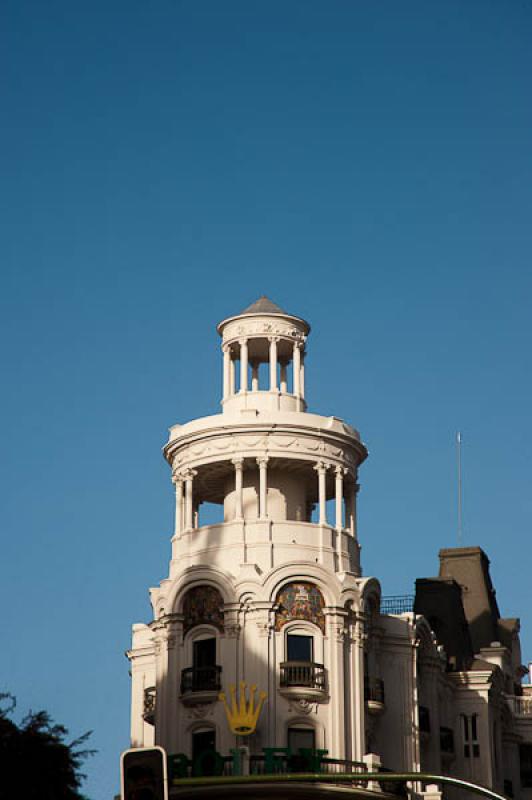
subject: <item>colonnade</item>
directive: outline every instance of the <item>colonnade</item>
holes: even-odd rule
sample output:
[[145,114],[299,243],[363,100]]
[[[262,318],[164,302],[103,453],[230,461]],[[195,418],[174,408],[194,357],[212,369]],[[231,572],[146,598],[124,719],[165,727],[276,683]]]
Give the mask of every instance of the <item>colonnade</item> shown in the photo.
[[[261,360],[249,357],[248,339],[244,338],[238,341],[238,352],[235,345],[224,344],[222,348],[224,361],[223,376],[223,398],[227,399],[236,393],[236,359],[240,360],[240,392],[259,391],[259,367]],[[288,393],[288,366],[291,359],[278,355],[278,342],[280,337],[272,336],[267,338],[269,343],[269,391],[275,392]],[[294,340],[292,353],[293,375],[293,383],[292,392],[296,397],[305,398],[304,359],[304,342]],[[249,382],[249,369],[251,365],[251,388]]]
[[[339,465],[334,466],[323,461],[318,461],[314,466],[318,481],[318,525],[328,525],[326,504],[327,500],[326,482],[328,470],[334,470],[335,486],[334,502],[335,514],[335,528],[339,533],[346,529],[356,540],[356,500],[359,486],[355,480],[345,481],[349,470]],[[173,476],[172,480],[175,485],[176,506],[175,511],[175,535],[178,536],[184,532],[198,527],[198,503],[194,497],[193,483],[198,471],[190,469]],[[265,455],[255,459],[259,473],[258,520],[268,520],[267,505],[268,486],[267,477],[269,457]],[[231,460],[235,471],[235,520],[243,520],[244,457],[236,457]],[[344,501],[345,503],[345,524],[344,521]]]

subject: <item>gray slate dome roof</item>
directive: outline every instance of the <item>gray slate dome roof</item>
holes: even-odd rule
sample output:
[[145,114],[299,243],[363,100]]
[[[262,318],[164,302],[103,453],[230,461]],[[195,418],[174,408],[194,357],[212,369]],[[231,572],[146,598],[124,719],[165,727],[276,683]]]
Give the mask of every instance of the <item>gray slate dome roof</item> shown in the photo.
[[270,313],[287,315],[286,312],[274,303],[267,297],[264,295],[249,306],[239,313],[238,317],[245,314],[264,313]]

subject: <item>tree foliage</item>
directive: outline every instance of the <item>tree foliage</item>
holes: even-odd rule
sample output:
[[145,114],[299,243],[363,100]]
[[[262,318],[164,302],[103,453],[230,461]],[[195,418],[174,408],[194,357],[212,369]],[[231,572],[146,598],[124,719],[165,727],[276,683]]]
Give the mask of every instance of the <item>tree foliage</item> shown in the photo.
[[10,694],[0,694],[0,723],[0,800],[23,798],[27,800],[84,800],[79,791],[84,776],[80,771],[81,764],[87,756],[92,755],[94,751],[83,747],[91,733],[91,731],[68,743],[64,740],[69,731],[62,725],[53,723],[47,712],[43,711],[28,714],[18,726],[9,717],[15,706],[15,700]]

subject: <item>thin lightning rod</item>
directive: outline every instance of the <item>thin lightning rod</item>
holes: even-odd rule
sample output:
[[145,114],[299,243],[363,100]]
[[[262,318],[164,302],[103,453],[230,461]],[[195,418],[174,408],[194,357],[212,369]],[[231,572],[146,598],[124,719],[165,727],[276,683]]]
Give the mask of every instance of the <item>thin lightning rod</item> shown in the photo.
[[457,488],[458,492],[457,501],[457,524],[458,546],[462,546],[462,475],[461,452],[461,446],[462,440],[461,433],[457,432],[456,442],[457,444],[457,472],[458,484]]

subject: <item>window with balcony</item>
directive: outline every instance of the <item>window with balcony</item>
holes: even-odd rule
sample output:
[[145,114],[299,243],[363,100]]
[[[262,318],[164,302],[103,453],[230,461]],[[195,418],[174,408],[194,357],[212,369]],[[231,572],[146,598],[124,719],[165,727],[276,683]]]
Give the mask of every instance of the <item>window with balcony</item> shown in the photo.
[[322,642],[312,630],[313,626],[306,623],[299,623],[293,628],[286,632],[284,644],[285,660],[280,665],[280,689],[282,694],[303,699],[323,699],[326,691],[326,674],[323,664],[315,661],[316,649],[321,657],[322,651]]
[[221,667],[216,664],[216,637],[200,638],[193,642],[193,648],[192,667],[182,670],[181,689],[182,694],[203,692],[217,693],[221,688]]

